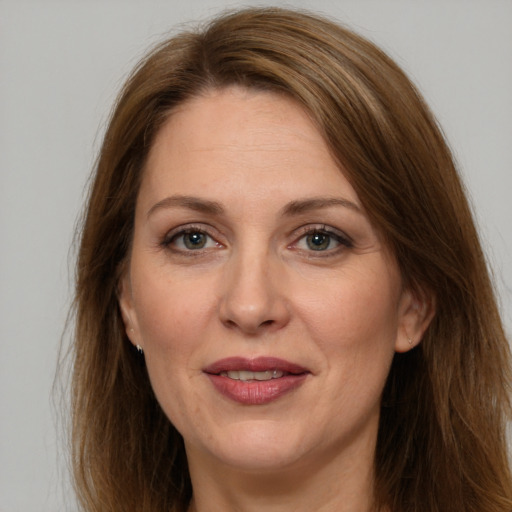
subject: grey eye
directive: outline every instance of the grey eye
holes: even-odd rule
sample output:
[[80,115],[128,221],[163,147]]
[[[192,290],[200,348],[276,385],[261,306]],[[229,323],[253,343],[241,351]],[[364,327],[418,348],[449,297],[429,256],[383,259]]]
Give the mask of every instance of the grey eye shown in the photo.
[[192,232],[188,233],[182,234],[183,238],[183,243],[186,248],[191,250],[204,248],[207,242],[208,237],[205,233],[197,232]]
[[186,229],[166,238],[163,243],[163,246],[184,252],[196,251],[204,249],[209,249],[218,246],[217,242],[207,233],[201,230],[193,228],[195,229]]
[[308,235],[306,238],[306,243],[309,249],[316,251],[321,251],[325,250],[329,248],[331,244],[331,236],[327,234],[318,232]]

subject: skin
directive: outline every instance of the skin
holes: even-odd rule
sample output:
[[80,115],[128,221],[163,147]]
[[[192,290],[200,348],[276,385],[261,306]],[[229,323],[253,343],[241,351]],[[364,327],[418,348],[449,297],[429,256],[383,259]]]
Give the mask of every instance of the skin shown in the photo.
[[[325,142],[306,113],[294,101],[272,93],[234,88],[210,91],[175,110],[157,136],[147,162],[137,202],[133,243],[128,269],[122,279],[120,302],[128,337],[143,348],[148,372],[157,398],[167,416],[184,437],[194,492],[191,510],[343,511],[363,512],[371,509],[373,462],[382,389],[395,351],[406,351],[418,343],[429,321],[425,305],[402,286],[397,265],[370,223],[355,192],[331,156]],[[302,385],[266,405],[239,404],[220,394],[203,370],[217,360],[231,356],[281,358],[307,368],[308,374]]]

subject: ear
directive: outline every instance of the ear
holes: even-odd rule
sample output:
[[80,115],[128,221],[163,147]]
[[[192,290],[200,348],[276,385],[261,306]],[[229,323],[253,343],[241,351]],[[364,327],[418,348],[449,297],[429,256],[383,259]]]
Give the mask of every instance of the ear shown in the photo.
[[118,297],[118,302],[126,333],[132,344],[138,347],[142,347],[141,339],[137,322],[137,316],[135,312],[133,301],[133,297],[130,277],[128,271],[124,270],[118,282],[118,289],[117,293]]
[[421,341],[424,334],[435,314],[435,297],[433,293],[422,290],[417,290],[405,289],[402,294],[399,306],[399,323],[395,345],[395,351],[403,353],[408,351],[418,345]]

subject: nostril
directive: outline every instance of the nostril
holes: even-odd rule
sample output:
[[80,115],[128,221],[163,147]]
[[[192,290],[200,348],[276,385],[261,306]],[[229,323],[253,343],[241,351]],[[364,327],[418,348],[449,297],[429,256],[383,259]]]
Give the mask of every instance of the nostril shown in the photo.
[[265,320],[261,322],[251,322],[247,321],[243,322],[237,322],[236,319],[225,319],[223,323],[229,329],[240,329],[249,334],[256,334],[261,331],[262,332],[276,324],[276,320],[272,319]]
[[230,328],[234,328],[238,325],[232,320],[226,320],[225,323],[226,326]]

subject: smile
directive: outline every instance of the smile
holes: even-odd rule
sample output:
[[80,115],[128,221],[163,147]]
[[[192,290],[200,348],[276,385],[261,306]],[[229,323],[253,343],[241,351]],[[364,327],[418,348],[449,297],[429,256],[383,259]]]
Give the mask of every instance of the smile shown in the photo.
[[226,371],[219,374],[220,376],[227,377],[234,380],[249,381],[266,381],[283,377],[286,374],[282,371],[278,370],[270,370],[258,372],[249,371],[243,370],[237,371]]
[[213,385],[213,389],[229,400],[245,405],[262,405],[267,404],[298,388],[303,384],[310,373],[306,368],[284,360],[270,357],[262,357],[254,359],[249,359],[236,357],[219,360],[203,370]]

